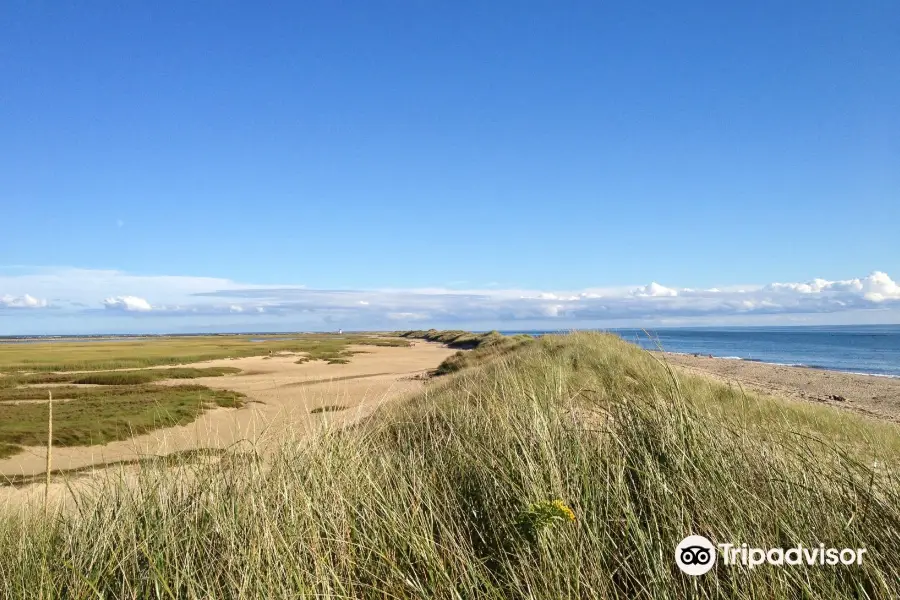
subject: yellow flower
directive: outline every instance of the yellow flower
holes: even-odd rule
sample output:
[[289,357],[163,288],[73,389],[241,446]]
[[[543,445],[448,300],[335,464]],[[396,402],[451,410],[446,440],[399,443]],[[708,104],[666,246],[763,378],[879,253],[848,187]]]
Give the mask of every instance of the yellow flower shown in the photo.
[[551,501],[543,499],[531,505],[520,513],[516,522],[516,526],[529,542],[536,542],[540,533],[545,530],[561,522],[574,522],[576,518],[573,510],[560,499]]
[[570,521],[575,521],[575,515],[572,509],[565,504],[561,499],[557,499],[552,502],[553,507],[566,519]]

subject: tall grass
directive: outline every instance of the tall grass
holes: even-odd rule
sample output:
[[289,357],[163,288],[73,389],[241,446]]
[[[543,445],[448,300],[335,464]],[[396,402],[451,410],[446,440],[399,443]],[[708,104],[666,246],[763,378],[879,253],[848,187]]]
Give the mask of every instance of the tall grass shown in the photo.
[[[893,598],[900,594],[900,486],[896,429],[822,407],[800,408],[676,374],[654,358],[608,335],[579,334],[543,338],[443,379],[412,400],[386,409],[356,426],[284,443],[280,451],[262,461],[244,455],[178,470],[143,468],[136,481],[111,481],[81,496],[76,509],[61,511],[51,520],[18,516],[0,519],[0,596],[55,598],[780,598]],[[868,548],[864,564],[850,567],[760,567],[750,570],[722,566],[697,579],[680,574],[674,563],[674,546],[690,532],[718,541],[761,546],[826,545]],[[827,436],[837,421],[859,432],[854,445],[837,448]],[[535,516],[551,506],[571,507],[576,520],[552,519],[536,525]]]

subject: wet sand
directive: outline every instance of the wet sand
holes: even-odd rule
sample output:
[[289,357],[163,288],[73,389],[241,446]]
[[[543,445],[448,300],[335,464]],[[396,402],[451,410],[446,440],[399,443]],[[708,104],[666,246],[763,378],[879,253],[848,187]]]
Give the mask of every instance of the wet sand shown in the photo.
[[757,362],[665,353],[665,360],[693,373],[710,377],[757,392],[825,404],[894,422],[900,422],[900,379],[838,372],[811,368],[783,366]]

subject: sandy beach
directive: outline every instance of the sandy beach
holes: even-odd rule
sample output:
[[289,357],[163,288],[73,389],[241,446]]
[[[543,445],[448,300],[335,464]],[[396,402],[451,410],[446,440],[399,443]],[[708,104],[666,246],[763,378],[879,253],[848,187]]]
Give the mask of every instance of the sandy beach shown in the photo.
[[820,403],[890,421],[900,422],[900,379],[868,375],[846,373],[812,368],[783,366],[752,361],[726,359],[669,353],[665,353],[665,359],[670,363],[693,373],[711,377],[761,393]]
[[[421,390],[424,384],[419,376],[434,368],[455,351],[440,344],[418,341],[409,347],[384,347],[370,346],[350,347],[357,352],[347,364],[329,364],[321,360],[297,364],[297,356],[256,357],[214,360],[195,364],[204,367],[224,366],[241,368],[243,373],[225,377],[198,378],[191,381],[212,388],[238,391],[247,395],[249,401],[242,409],[218,408],[208,411],[188,425],[156,430],[130,439],[92,446],[58,447],[53,449],[53,470],[67,470],[199,448],[226,448],[240,442],[261,445],[287,431],[300,434],[324,422],[348,423],[369,414],[380,405]],[[45,472],[46,454],[44,447],[26,447],[25,451],[0,461],[0,476],[33,475]],[[184,380],[171,380],[160,384],[182,385]],[[315,412],[325,406],[339,409]]]

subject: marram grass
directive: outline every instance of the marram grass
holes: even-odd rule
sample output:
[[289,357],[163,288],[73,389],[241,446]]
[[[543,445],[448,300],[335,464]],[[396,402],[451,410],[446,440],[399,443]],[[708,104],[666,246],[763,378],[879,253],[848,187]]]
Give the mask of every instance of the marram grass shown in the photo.
[[[428,385],[427,392],[405,403],[388,406],[360,425],[303,439],[284,439],[281,450],[261,461],[245,455],[173,469],[142,468],[136,481],[110,479],[49,519],[12,514],[0,522],[0,597],[59,598],[894,598],[900,594],[900,487],[896,471],[900,447],[896,427],[862,420],[847,413],[750,396],[711,382],[678,375],[653,357],[608,335],[548,336]],[[689,532],[722,541],[768,546],[827,545],[868,548],[867,561],[854,567],[718,568],[696,579],[682,574],[674,564],[674,548]],[[830,435],[843,426],[854,433],[852,444],[836,444]]]

